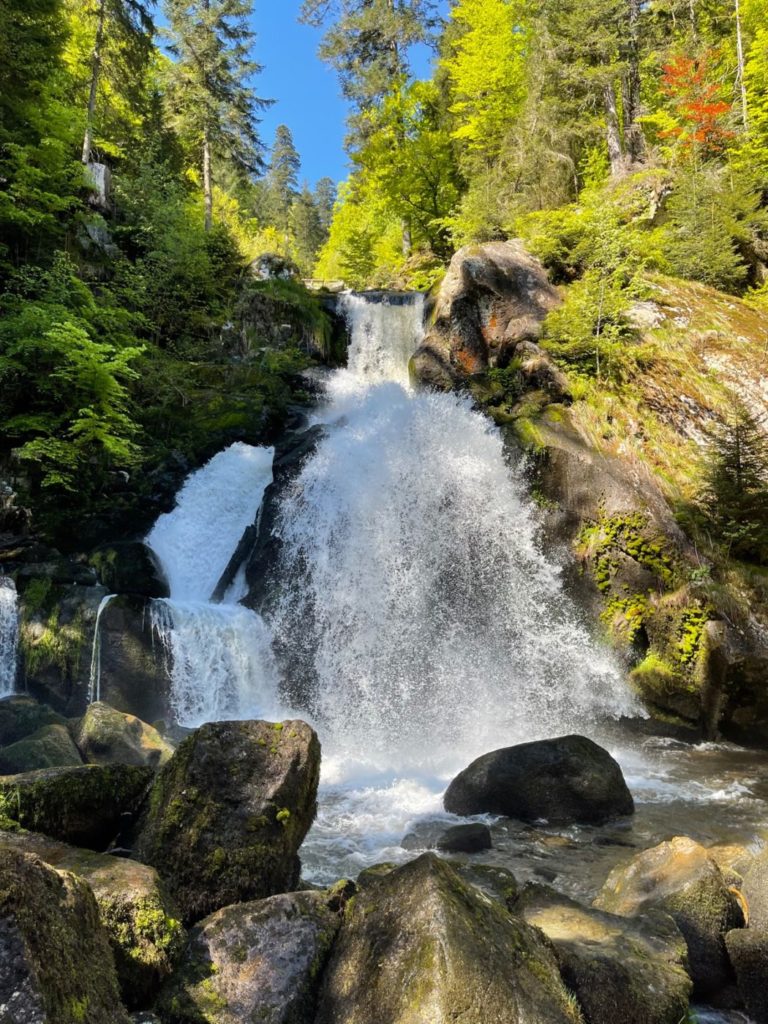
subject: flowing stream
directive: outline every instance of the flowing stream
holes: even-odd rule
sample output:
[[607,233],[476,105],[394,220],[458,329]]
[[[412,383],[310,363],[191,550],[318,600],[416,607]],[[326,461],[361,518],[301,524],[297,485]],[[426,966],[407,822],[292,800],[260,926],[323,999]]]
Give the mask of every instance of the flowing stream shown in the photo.
[[7,696],[14,692],[17,672],[19,619],[18,598],[14,581],[7,577],[0,577],[0,697]]
[[[537,518],[519,467],[505,452],[498,430],[462,396],[416,392],[408,384],[408,360],[422,337],[423,297],[349,294],[343,300],[351,335],[348,367],[329,376],[326,402],[315,415],[325,434],[282,497],[274,527],[282,541],[277,588],[264,619],[240,605],[246,586],[241,572],[219,605],[209,599],[246,527],[253,523],[271,476],[272,449],[233,445],[188,480],[173,512],[159,520],[148,539],[171,582],[171,599],[153,603],[154,628],[166,648],[178,721],[187,726],[222,717],[303,717],[316,725],[324,747],[318,818],[302,849],[305,878],[327,883],[381,860],[404,860],[430,845],[437,830],[456,819],[442,811],[441,796],[448,780],[475,757],[498,746],[577,730],[592,736],[618,756],[637,801],[635,820],[600,829],[551,830],[493,821],[494,850],[482,858],[511,868],[522,878],[544,878],[585,899],[595,894],[611,867],[628,853],[684,832],[703,842],[759,844],[767,821],[768,755],[708,743],[695,747],[661,739],[627,739],[609,721],[642,714],[609,652],[595,642],[561,585],[559,566],[541,552]],[[287,649],[292,670],[280,661]]]

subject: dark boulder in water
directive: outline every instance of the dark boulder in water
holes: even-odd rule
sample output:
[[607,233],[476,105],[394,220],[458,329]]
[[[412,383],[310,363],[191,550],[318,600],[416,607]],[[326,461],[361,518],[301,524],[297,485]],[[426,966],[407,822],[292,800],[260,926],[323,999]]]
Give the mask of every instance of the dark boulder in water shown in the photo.
[[544,820],[554,824],[584,823],[598,824],[633,813],[634,803],[619,766],[607,751],[586,737],[572,735],[499,749],[479,757],[452,781],[443,797],[446,811],[462,815],[489,813],[530,821]]
[[144,816],[139,824],[135,853],[138,859],[156,868],[180,906],[185,921],[192,923],[229,904],[262,898],[294,889],[300,874],[298,850],[315,816],[320,764],[320,744],[314,731],[304,722],[233,721],[206,724],[184,740],[156,778]]
[[470,823],[454,826],[448,829],[437,839],[437,849],[444,852],[473,853],[491,849],[492,843],[490,829],[484,823]]

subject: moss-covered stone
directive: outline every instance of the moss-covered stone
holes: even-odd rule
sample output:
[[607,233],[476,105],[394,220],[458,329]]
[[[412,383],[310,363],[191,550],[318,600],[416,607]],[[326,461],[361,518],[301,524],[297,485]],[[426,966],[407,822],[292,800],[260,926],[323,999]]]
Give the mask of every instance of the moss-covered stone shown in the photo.
[[320,763],[320,746],[314,731],[300,720],[277,723],[255,721],[206,724],[184,740],[156,779],[139,830],[135,853],[139,859],[156,867],[180,905],[185,922],[193,922],[229,904],[291,890],[298,882],[300,865],[296,854],[315,816]]
[[326,972],[316,1024],[446,1024],[460,1020],[464,1024],[543,1022],[547,1024],[575,1024],[582,1020],[577,1006],[562,984],[553,952],[539,932],[463,882],[447,863],[430,853],[369,883],[347,906],[345,919]]
[[733,979],[723,937],[727,931],[744,926],[743,902],[706,849],[687,837],[678,837],[645,851],[613,869],[594,904],[596,908],[628,917],[654,909],[662,910],[672,917],[685,938],[695,996],[706,996],[721,989]]
[[82,719],[76,724],[75,735],[77,745],[86,761],[93,764],[107,764],[118,763],[147,766],[155,768],[165,764],[173,754],[173,746],[152,727],[134,716],[121,713],[103,702],[95,702],[90,705]]
[[127,1014],[120,1001],[112,954],[105,932],[100,922],[96,902],[87,884],[72,874],[55,870],[34,855],[4,848],[0,853],[0,1001],[4,1021],[28,1024],[127,1024]]
[[15,694],[0,700],[0,746],[9,746],[29,736],[45,726],[55,724],[66,725],[66,719],[45,704],[38,701],[32,697],[20,694]]
[[750,1018],[755,1024],[768,1024],[768,930],[750,928],[730,931],[724,937],[730,961],[735,971],[739,991]]
[[311,1020],[323,970],[341,921],[339,913],[332,906],[333,894],[319,892],[296,892],[224,908],[205,919],[192,930],[184,962],[162,994],[157,1008],[166,1024],[240,1024],[244,1021],[257,1021],[261,1024],[304,1024]]
[[11,849],[35,855],[58,870],[69,871],[86,881],[96,897],[101,922],[107,933],[113,953],[123,1001],[129,1009],[147,1008],[162,984],[170,975],[184,948],[185,934],[178,913],[153,868],[134,861],[73,847],[31,832],[20,831],[15,833],[0,832],[0,850]]
[[62,724],[56,723],[44,726],[30,735],[8,746],[0,748],[0,773],[9,775],[47,768],[82,764],[82,759],[67,727]]
[[136,812],[154,774],[151,768],[122,765],[100,766],[82,765],[78,766],[46,769],[0,778],[0,810],[3,816],[29,830],[39,832],[61,841],[94,849],[105,849],[118,832],[123,814]]

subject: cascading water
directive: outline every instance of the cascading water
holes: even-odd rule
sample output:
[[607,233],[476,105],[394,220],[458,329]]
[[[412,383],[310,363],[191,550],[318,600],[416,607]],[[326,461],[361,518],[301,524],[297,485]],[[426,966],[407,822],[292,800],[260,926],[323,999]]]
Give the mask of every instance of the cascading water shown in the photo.
[[94,630],[89,678],[88,703],[101,700],[102,639],[101,632],[101,622],[104,612],[117,595],[109,594],[102,598],[98,607],[94,625]]
[[0,577],[0,697],[7,696],[14,692],[17,672],[19,619],[18,598],[15,585],[12,579],[5,577]]
[[[340,308],[350,328],[350,343],[348,355],[348,367],[352,375],[359,383],[368,385],[391,380],[406,386],[409,382],[408,363],[415,350],[423,330],[424,296],[418,293],[383,293],[375,295],[347,292],[340,295]],[[350,378],[342,372],[341,377]]]
[[173,511],[160,517],[147,539],[169,582],[170,598],[152,602],[152,625],[166,653],[172,685],[171,700],[178,723],[192,727],[214,719],[273,716],[277,682],[268,633],[260,617],[236,603],[244,594],[243,578],[237,577],[219,605],[210,600],[245,529],[254,522],[265,491],[272,479],[273,450],[235,443],[186,480]]

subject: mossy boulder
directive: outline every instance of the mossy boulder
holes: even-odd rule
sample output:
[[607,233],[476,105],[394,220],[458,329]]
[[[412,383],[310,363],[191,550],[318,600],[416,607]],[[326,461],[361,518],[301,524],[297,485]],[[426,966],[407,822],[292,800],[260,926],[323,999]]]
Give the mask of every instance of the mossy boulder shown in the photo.
[[93,702],[75,728],[75,738],[79,749],[86,761],[93,764],[106,764],[119,763],[157,768],[167,762],[173,754],[173,746],[154,728],[132,715],[121,713],[103,702]]
[[239,721],[206,724],[185,739],[157,777],[139,827],[135,853],[139,859],[156,867],[179,903],[185,921],[192,923],[229,904],[271,896],[294,888],[299,879],[300,865],[297,852],[315,816],[320,764],[320,744],[314,731],[302,721],[271,723],[260,721]]
[[129,1009],[143,1009],[149,1006],[163,983],[170,975],[184,948],[185,934],[178,913],[154,869],[134,861],[73,847],[34,833],[22,832],[0,832],[0,852],[9,849],[36,856],[58,870],[71,872],[87,882],[96,899],[100,919],[111,945],[123,1001]]
[[562,984],[553,952],[541,933],[465,884],[447,863],[432,854],[426,854],[370,883],[347,906],[345,918],[326,972],[316,1020],[317,1024],[446,1024],[460,1020],[464,1024],[524,1024],[574,1024],[582,1020],[578,1009]]
[[460,815],[490,813],[530,821],[543,819],[556,824],[583,823],[597,824],[634,813],[634,803],[619,766],[607,751],[586,737],[572,735],[554,739],[542,740],[497,750],[477,758],[452,781],[444,796],[445,810]]
[[150,768],[122,765],[97,766],[81,765],[39,770],[12,776],[0,776],[0,808],[4,817],[28,829],[74,845],[99,850],[104,850],[120,830],[122,815],[135,813],[155,773]]
[[[749,908],[749,923],[751,928],[758,929],[768,932],[768,849],[764,849],[751,860],[743,872],[742,892]],[[742,864],[738,864],[736,868],[741,869]]]
[[46,726],[54,724],[66,725],[66,719],[47,705],[29,696],[17,694],[0,699],[0,746],[7,747],[31,735]]
[[169,596],[169,587],[156,557],[149,547],[141,541],[123,541],[101,546],[90,556],[90,564],[97,572],[101,582],[112,594],[133,595],[149,598],[164,598]]
[[10,1024],[128,1024],[127,1014],[121,1003],[112,955],[107,936],[100,922],[95,898],[86,882],[67,872],[59,872],[34,855],[4,848],[0,854],[0,1015]]
[[340,914],[330,907],[328,893],[306,891],[272,896],[263,900],[239,904],[221,909],[201,922],[193,929],[182,966],[162,994],[158,1008],[163,1020],[173,1024],[239,1024],[243,1021],[258,1021],[262,1024],[306,1024],[311,1021],[323,970],[341,922]]
[[671,917],[658,911],[630,919],[583,906],[543,885],[527,885],[513,907],[530,924],[542,930],[555,947],[564,983],[576,996],[590,1024],[676,1024],[686,1017],[692,986],[687,970],[687,949],[685,940]]
[[30,735],[8,746],[0,748],[0,773],[9,775],[47,768],[82,764],[82,758],[71,736],[69,729],[63,724],[55,723],[44,726]]
[[749,928],[730,931],[724,937],[730,961],[735,972],[739,992],[750,1019],[756,1024],[768,1024],[768,930]]
[[594,903],[595,907],[618,915],[629,916],[645,913],[652,909],[662,910],[672,917],[682,933],[687,944],[690,973],[694,983],[694,994],[698,997],[708,996],[732,982],[732,973],[724,941],[726,932],[745,925],[742,899],[705,848],[687,837],[677,837],[637,855],[612,871]]

